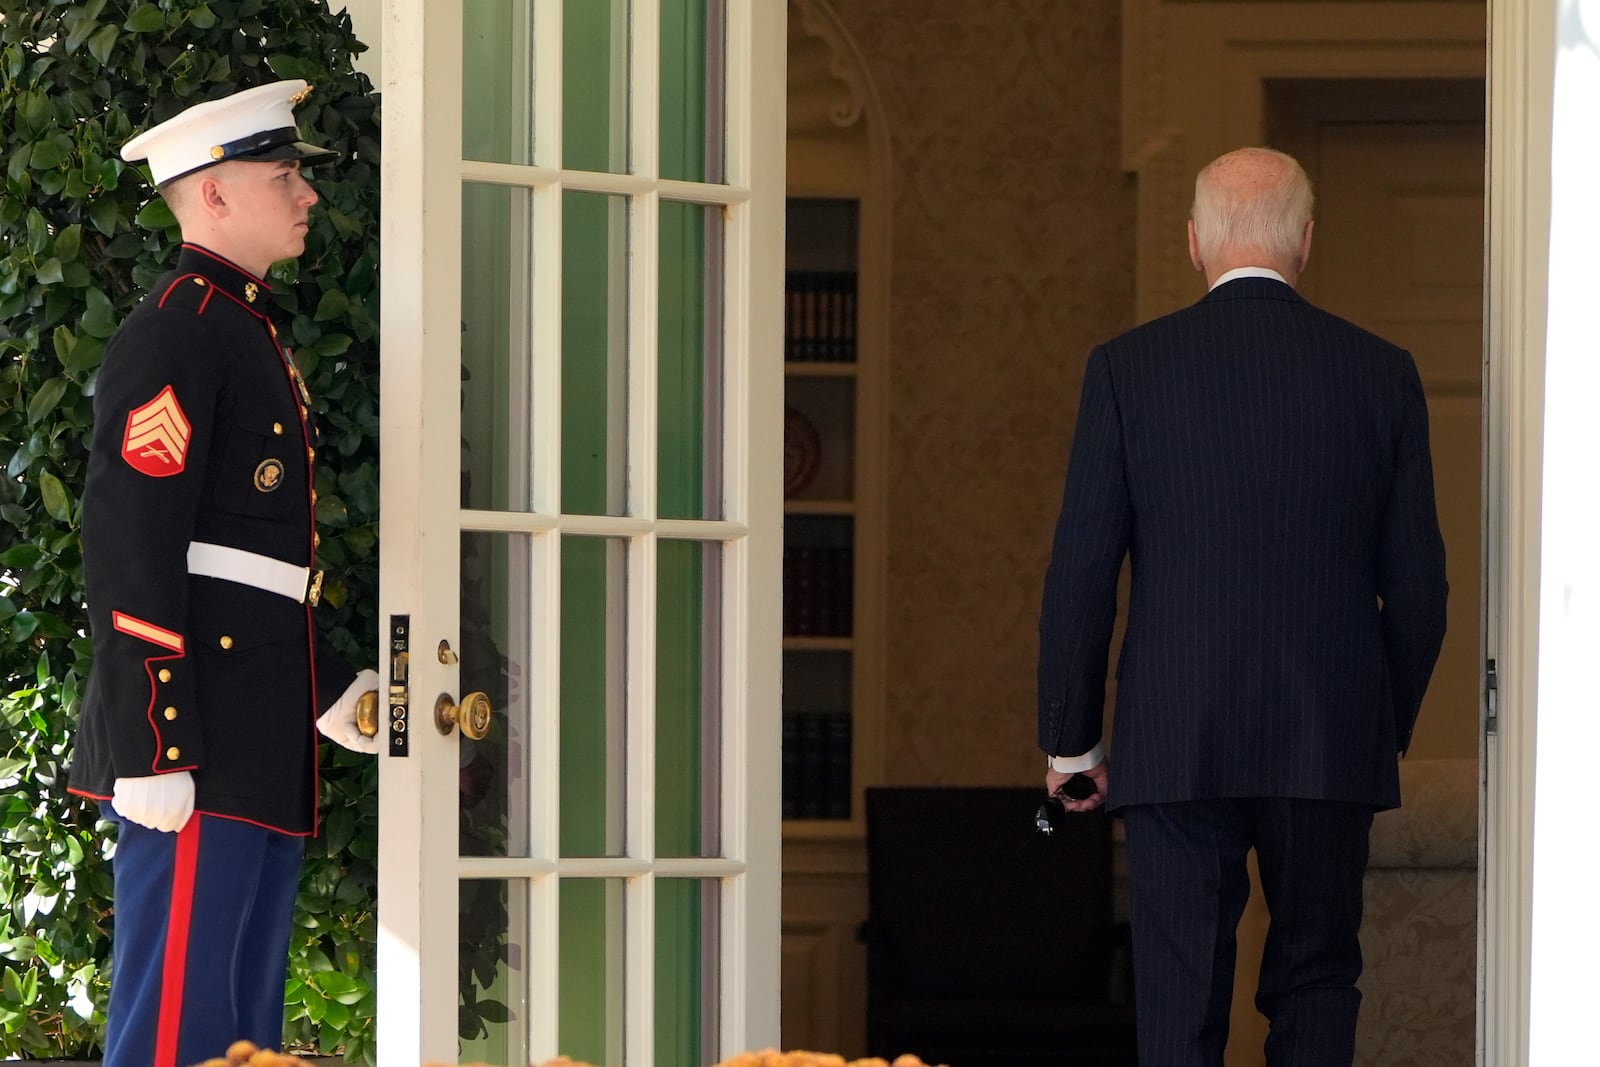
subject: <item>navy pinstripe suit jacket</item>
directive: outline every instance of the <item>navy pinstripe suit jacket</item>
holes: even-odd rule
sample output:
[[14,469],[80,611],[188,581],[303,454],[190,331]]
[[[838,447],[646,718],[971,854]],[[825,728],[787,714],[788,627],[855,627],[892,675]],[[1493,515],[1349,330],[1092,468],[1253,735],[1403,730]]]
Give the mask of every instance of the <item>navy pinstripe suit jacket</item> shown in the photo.
[[1131,556],[1132,579],[1127,630],[1119,657],[1110,806],[1220,797],[1294,797],[1398,805],[1397,754],[1406,747],[1444,635],[1447,585],[1435,505],[1425,398],[1409,353],[1309,304],[1289,286],[1270,279],[1240,278],[1219,286],[1198,304],[1147,324],[1095,349],[1089,362],[1040,616],[1039,743],[1049,754],[1088,752],[1101,738],[1106,670],[1123,556]]

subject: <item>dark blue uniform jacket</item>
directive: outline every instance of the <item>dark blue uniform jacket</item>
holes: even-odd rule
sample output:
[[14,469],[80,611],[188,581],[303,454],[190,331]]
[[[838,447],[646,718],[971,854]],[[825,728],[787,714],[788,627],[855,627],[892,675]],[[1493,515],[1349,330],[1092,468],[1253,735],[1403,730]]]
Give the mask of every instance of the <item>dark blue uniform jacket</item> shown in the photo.
[[95,389],[95,420],[82,530],[95,663],[83,703],[69,788],[82,796],[109,798],[115,778],[189,770],[196,780],[196,810],[296,834],[315,832],[317,716],[339,698],[354,674],[315,634],[311,604],[237,582],[188,574],[188,546],[195,541],[241,549],[301,567],[312,563],[315,442],[304,387],[268,316],[265,281],[195,245],[184,245],[177,264],[125,320],[108,347]]

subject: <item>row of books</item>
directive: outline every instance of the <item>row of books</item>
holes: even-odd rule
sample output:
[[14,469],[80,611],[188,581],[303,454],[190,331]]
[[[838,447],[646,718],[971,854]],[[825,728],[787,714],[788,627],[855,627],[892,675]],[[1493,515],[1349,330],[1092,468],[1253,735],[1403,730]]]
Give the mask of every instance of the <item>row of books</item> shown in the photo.
[[851,715],[847,712],[785,714],[783,721],[782,750],[782,816],[786,819],[846,819],[850,817],[851,795]]
[[849,548],[796,547],[785,546],[783,563],[783,631],[786,636],[848,636],[852,633],[853,583],[853,551]]
[[854,362],[856,358],[857,314],[857,274],[852,271],[791,271],[786,274],[785,359],[791,362]]

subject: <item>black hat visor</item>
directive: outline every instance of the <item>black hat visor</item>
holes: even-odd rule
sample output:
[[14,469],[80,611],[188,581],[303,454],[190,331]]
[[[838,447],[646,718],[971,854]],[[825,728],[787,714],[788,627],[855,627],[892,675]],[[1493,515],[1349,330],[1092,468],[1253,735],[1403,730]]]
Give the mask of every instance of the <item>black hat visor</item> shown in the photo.
[[215,158],[201,165],[174,177],[169,182],[222,162],[234,159],[255,162],[272,162],[297,159],[308,166],[339,159],[341,155],[336,151],[315,146],[300,139],[297,127],[291,126],[261,132],[224,144],[213,150]]

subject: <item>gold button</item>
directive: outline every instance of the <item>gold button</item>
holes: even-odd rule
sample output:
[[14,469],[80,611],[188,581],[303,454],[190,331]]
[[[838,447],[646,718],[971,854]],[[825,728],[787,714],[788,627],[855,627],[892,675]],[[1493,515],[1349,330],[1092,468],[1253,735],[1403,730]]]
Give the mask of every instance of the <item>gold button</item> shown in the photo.
[[278,332],[274,324],[269,323],[269,330],[272,337],[277,338]]
[[300,412],[302,419],[306,418],[309,413],[307,407],[301,404],[300,408]]
[[320,545],[320,533],[315,533],[314,531],[313,542],[315,547]]
[[158,677],[161,682],[170,682],[172,677],[171,671],[167,669],[163,669],[158,672]]
[[282,424],[278,422],[274,422],[273,427],[273,433],[276,435],[283,435],[283,428]]
[[169,761],[176,761],[180,758],[181,752],[179,748],[175,746],[167,748],[166,756]]
[[164,709],[164,718],[168,721],[174,721],[178,716],[178,709],[174,706],[169,706]]
[[213,159],[220,160],[226,155],[225,150],[223,146],[217,145],[211,148],[210,153]]
[[202,278],[194,278],[194,283],[202,287],[206,286],[206,281]]
[[308,455],[308,460],[313,461],[315,460],[316,452],[314,448],[308,447],[307,451]]
[[228,635],[222,635],[219,640],[219,645],[225,650],[233,648],[234,641],[232,637]]
[[318,499],[318,495],[316,491],[312,489],[310,496],[311,503],[315,505]]

